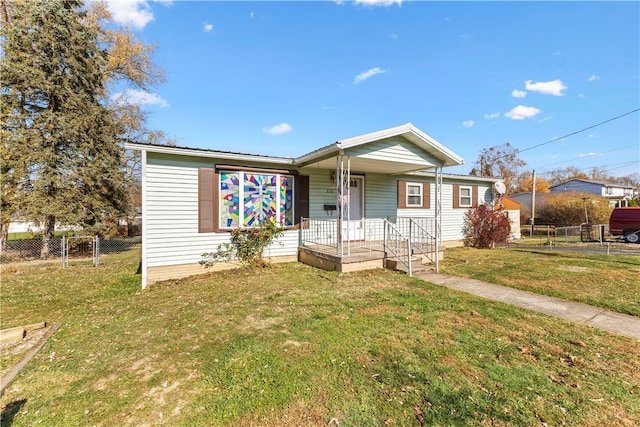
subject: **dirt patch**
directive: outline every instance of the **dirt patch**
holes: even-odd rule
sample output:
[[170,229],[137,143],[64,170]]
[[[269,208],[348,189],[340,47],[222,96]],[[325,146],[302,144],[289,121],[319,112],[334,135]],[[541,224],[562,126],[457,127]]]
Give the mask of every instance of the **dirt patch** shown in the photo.
[[40,341],[50,328],[41,328],[30,331],[26,331],[25,337],[21,339],[7,342],[0,344],[0,358],[2,361],[2,368],[0,374],[1,376],[13,366],[13,362],[17,362],[20,356],[24,354]]
[[560,266],[559,265],[558,270],[573,272],[585,273],[590,272],[591,269],[587,267],[575,266]]
[[385,305],[378,305],[380,306],[375,306],[368,308],[358,310],[359,313],[367,315],[381,315],[391,313],[399,313],[404,311],[404,309],[400,307],[391,306]]
[[272,328],[272,327],[281,323],[283,319],[278,317],[274,317],[260,318],[253,315],[249,315],[242,321],[241,326],[241,330],[264,330]]

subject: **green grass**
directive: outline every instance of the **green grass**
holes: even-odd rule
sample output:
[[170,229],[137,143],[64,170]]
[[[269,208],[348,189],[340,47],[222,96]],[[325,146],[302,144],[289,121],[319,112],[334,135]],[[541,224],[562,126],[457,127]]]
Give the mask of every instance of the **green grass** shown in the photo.
[[442,273],[467,277],[516,288],[584,303],[610,310],[631,315],[640,316],[640,256],[592,254],[563,251],[516,249],[481,250],[470,248],[453,248],[447,250],[444,261],[440,264]]
[[97,268],[80,266],[63,270],[54,265],[8,267],[2,275],[2,328],[41,321],[64,323],[62,327],[34,358],[0,400],[3,425],[171,425],[180,426],[251,425],[358,426],[403,425],[455,426],[480,425],[518,426],[531,425],[633,425],[640,422],[640,350],[636,341],[601,331],[466,295],[385,270],[343,274],[323,271],[295,263],[276,265],[258,271],[234,270],[161,283],[140,291],[137,258],[120,254]]

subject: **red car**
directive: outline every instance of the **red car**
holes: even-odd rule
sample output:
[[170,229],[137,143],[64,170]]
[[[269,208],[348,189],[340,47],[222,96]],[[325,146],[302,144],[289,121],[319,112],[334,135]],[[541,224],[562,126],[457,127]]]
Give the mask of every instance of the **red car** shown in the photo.
[[624,237],[625,241],[632,243],[640,243],[640,207],[622,207],[620,208],[615,208],[612,213],[609,220],[609,230],[611,235]]

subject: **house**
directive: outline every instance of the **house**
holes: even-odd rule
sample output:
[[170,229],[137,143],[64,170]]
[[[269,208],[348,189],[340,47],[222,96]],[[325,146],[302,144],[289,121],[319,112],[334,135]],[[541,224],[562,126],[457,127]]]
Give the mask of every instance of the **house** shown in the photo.
[[344,271],[385,266],[392,253],[410,272],[414,253],[437,264],[445,246],[460,245],[463,238],[462,228],[466,210],[481,203],[493,203],[493,184],[497,179],[444,174],[443,168],[463,164],[462,158],[408,122],[404,125],[338,141],[298,157],[290,158],[145,144],[127,143],[124,148],[141,151],[142,177],[142,287],[160,280],[182,277],[207,271],[201,264],[203,253],[215,251],[218,245],[229,241],[229,230],[239,227],[250,227],[267,218],[273,218],[286,230],[280,239],[265,250],[265,256],[276,261],[298,260],[325,269]]
[[623,185],[607,182],[603,182],[580,179],[572,179],[550,187],[551,193],[572,192],[580,192],[589,193],[604,197],[608,199],[611,206],[626,206],[629,200],[634,198],[634,187],[629,185]]

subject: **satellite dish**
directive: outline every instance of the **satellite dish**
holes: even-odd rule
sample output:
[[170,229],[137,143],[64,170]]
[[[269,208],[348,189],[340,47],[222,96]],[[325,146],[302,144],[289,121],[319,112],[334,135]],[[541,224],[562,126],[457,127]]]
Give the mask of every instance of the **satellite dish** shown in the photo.
[[497,193],[502,195],[503,194],[506,192],[506,187],[503,181],[498,181],[494,183],[494,188]]

